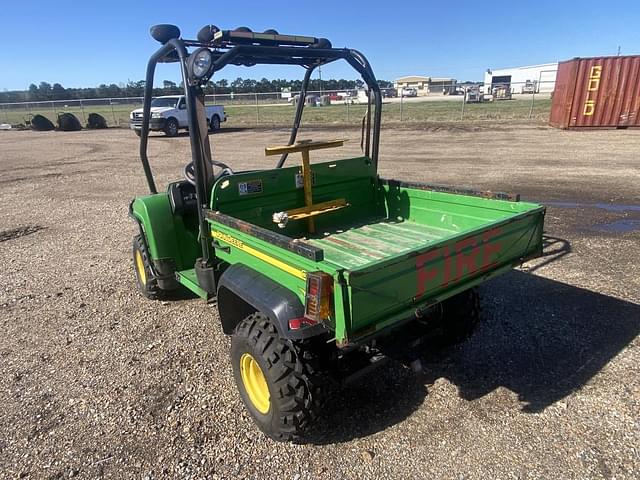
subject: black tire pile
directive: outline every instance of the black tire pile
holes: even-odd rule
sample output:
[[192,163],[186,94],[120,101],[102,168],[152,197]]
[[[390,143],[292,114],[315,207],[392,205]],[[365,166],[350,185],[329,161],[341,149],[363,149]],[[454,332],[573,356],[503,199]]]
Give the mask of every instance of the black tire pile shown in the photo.
[[40,131],[50,131],[55,129],[54,124],[47,118],[43,116],[38,114],[33,116],[31,120],[31,126],[33,130]]
[[82,129],[80,122],[77,117],[70,113],[63,113],[58,116],[58,126],[59,130],[64,131],[78,131]]
[[[39,131],[50,131],[54,130],[65,131],[78,131],[82,130],[82,125],[76,116],[71,113],[60,113],[57,118],[57,127],[49,119],[42,115],[38,114],[34,115],[31,120],[30,123],[32,130]],[[86,128],[91,129],[104,129],[108,128],[107,121],[102,115],[95,113],[90,113],[87,120],[87,124]]]
[[88,117],[87,128],[92,129],[104,129],[108,128],[106,120],[102,115],[95,113],[90,113]]

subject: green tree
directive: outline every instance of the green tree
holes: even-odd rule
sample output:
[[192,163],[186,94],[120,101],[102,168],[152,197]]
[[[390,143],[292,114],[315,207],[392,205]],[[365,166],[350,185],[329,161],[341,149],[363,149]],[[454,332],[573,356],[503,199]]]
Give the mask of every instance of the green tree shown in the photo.
[[[142,96],[144,92],[145,80],[133,81],[129,80],[126,84],[101,84],[97,87],[65,88],[59,83],[51,84],[47,82],[31,83],[26,90],[4,91],[0,93],[0,103],[60,99],[58,100],[75,99],[105,98]],[[302,84],[301,80],[273,79],[262,78],[260,81],[245,79],[239,77],[231,82],[227,79],[219,79],[215,83],[209,82],[204,90],[208,93],[227,94],[232,91],[236,93],[251,93],[255,92],[264,93],[279,92],[285,87],[290,88],[294,93],[300,91]],[[348,90],[365,87],[361,80],[331,79],[323,79],[322,84],[323,90]],[[156,95],[181,93],[184,89],[182,81],[178,86],[173,82],[165,80],[162,88],[155,88],[152,93]],[[391,81],[379,80],[378,82],[381,88],[388,88],[393,85]],[[314,79],[310,86],[311,89],[319,89],[318,79]],[[167,92],[167,87],[172,90]]]
[[241,91],[244,83],[244,81],[241,77],[237,77],[230,85],[232,91],[237,92]]
[[65,88],[59,83],[54,83],[51,90],[52,94],[52,99],[57,100],[67,99],[67,94]]
[[163,86],[164,94],[175,94],[179,92],[177,84],[175,82],[168,80],[164,80],[163,82]]
[[96,89],[96,97],[107,97],[109,96],[108,87],[106,84],[100,84]]
[[46,82],[40,82],[38,89],[39,91],[39,99],[42,100],[46,100],[51,99],[52,95],[52,88],[50,84]]
[[39,98],[39,91],[38,86],[33,83],[29,85],[27,98],[30,100],[38,100]]

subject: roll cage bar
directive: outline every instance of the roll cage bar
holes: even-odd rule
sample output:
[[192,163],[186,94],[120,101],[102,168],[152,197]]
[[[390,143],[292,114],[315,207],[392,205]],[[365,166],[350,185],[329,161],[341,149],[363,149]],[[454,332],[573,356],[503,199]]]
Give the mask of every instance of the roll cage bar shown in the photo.
[[[364,55],[356,50],[344,48],[332,48],[326,38],[313,44],[301,42],[302,46],[280,45],[272,39],[280,37],[271,35],[268,42],[238,38],[229,40],[235,32],[219,32],[209,41],[179,39],[179,30],[174,26],[175,37],[161,40],[155,35],[153,26],[151,34],[163,44],[150,58],[147,66],[139,153],[150,192],[155,195],[157,190],[147,154],[151,104],[155,69],[158,63],[180,62],[185,94],[190,141],[195,180],[203,264],[210,267],[211,249],[206,233],[206,220],[205,211],[208,207],[211,188],[214,181],[211,153],[204,112],[204,93],[201,85],[190,78],[187,63],[189,55],[188,48],[207,48],[212,52],[213,66],[211,77],[228,65],[249,66],[260,64],[297,65],[306,68],[288,144],[295,143],[300,125],[311,76],[315,68],[342,59],[346,61],[358,72],[369,89],[368,107],[363,120],[363,150],[377,171],[381,117],[381,92],[371,67]],[[283,154],[275,167],[280,168],[284,165],[288,154]],[[285,37],[316,40],[309,37]]]

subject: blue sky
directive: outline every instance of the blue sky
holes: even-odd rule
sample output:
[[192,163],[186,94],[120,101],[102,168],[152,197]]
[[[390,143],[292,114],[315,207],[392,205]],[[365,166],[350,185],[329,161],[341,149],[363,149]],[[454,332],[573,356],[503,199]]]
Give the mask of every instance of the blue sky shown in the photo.
[[[0,22],[3,44],[0,48],[0,89],[26,89],[30,83],[58,82],[69,88],[143,79],[147,58],[159,46],[148,34],[149,26],[158,23],[174,23],[180,27],[185,38],[193,38],[202,25],[212,23],[224,29],[246,26],[258,31],[273,27],[282,33],[302,34],[327,37],[337,46],[347,46],[361,50],[370,60],[378,78],[391,80],[406,74],[451,76],[460,80],[481,80],[485,69],[543,63],[579,56],[615,54],[620,44],[623,54],[640,54],[640,0],[580,1],[548,0],[474,1],[341,1],[218,1],[112,0],[101,2],[58,0],[15,1],[2,1]],[[235,68],[223,72],[218,78],[301,78],[301,69],[264,67],[251,69]],[[323,78],[356,78],[346,65],[334,65],[323,70]],[[178,80],[178,68],[174,66],[160,66],[155,79]]]

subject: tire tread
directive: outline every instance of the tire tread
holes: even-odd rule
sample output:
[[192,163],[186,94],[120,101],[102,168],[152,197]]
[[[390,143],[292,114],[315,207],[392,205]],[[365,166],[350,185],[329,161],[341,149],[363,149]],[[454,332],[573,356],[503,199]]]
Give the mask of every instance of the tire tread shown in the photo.
[[[134,269],[137,279],[137,283],[142,294],[147,298],[153,300],[163,299],[165,296],[165,292],[158,286],[157,281],[153,276],[150,267],[150,258],[141,235],[139,234],[133,237],[133,255]],[[138,277],[135,257],[136,251],[140,251],[143,261],[147,278],[146,286],[141,285]]]
[[264,431],[271,437],[280,441],[300,441],[317,418],[324,404],[325,394],[323,387],[325,383],[318,364],[318,358],[305,342],[294,342],[281,338],[272,322],[263,313],[257,312],[250,315],[237,325],[235,335],[237,339],[255,347],[255,353],[261,353],[274,384],[272,401],[278,402],[279,415],[272,424],[272,431]]

